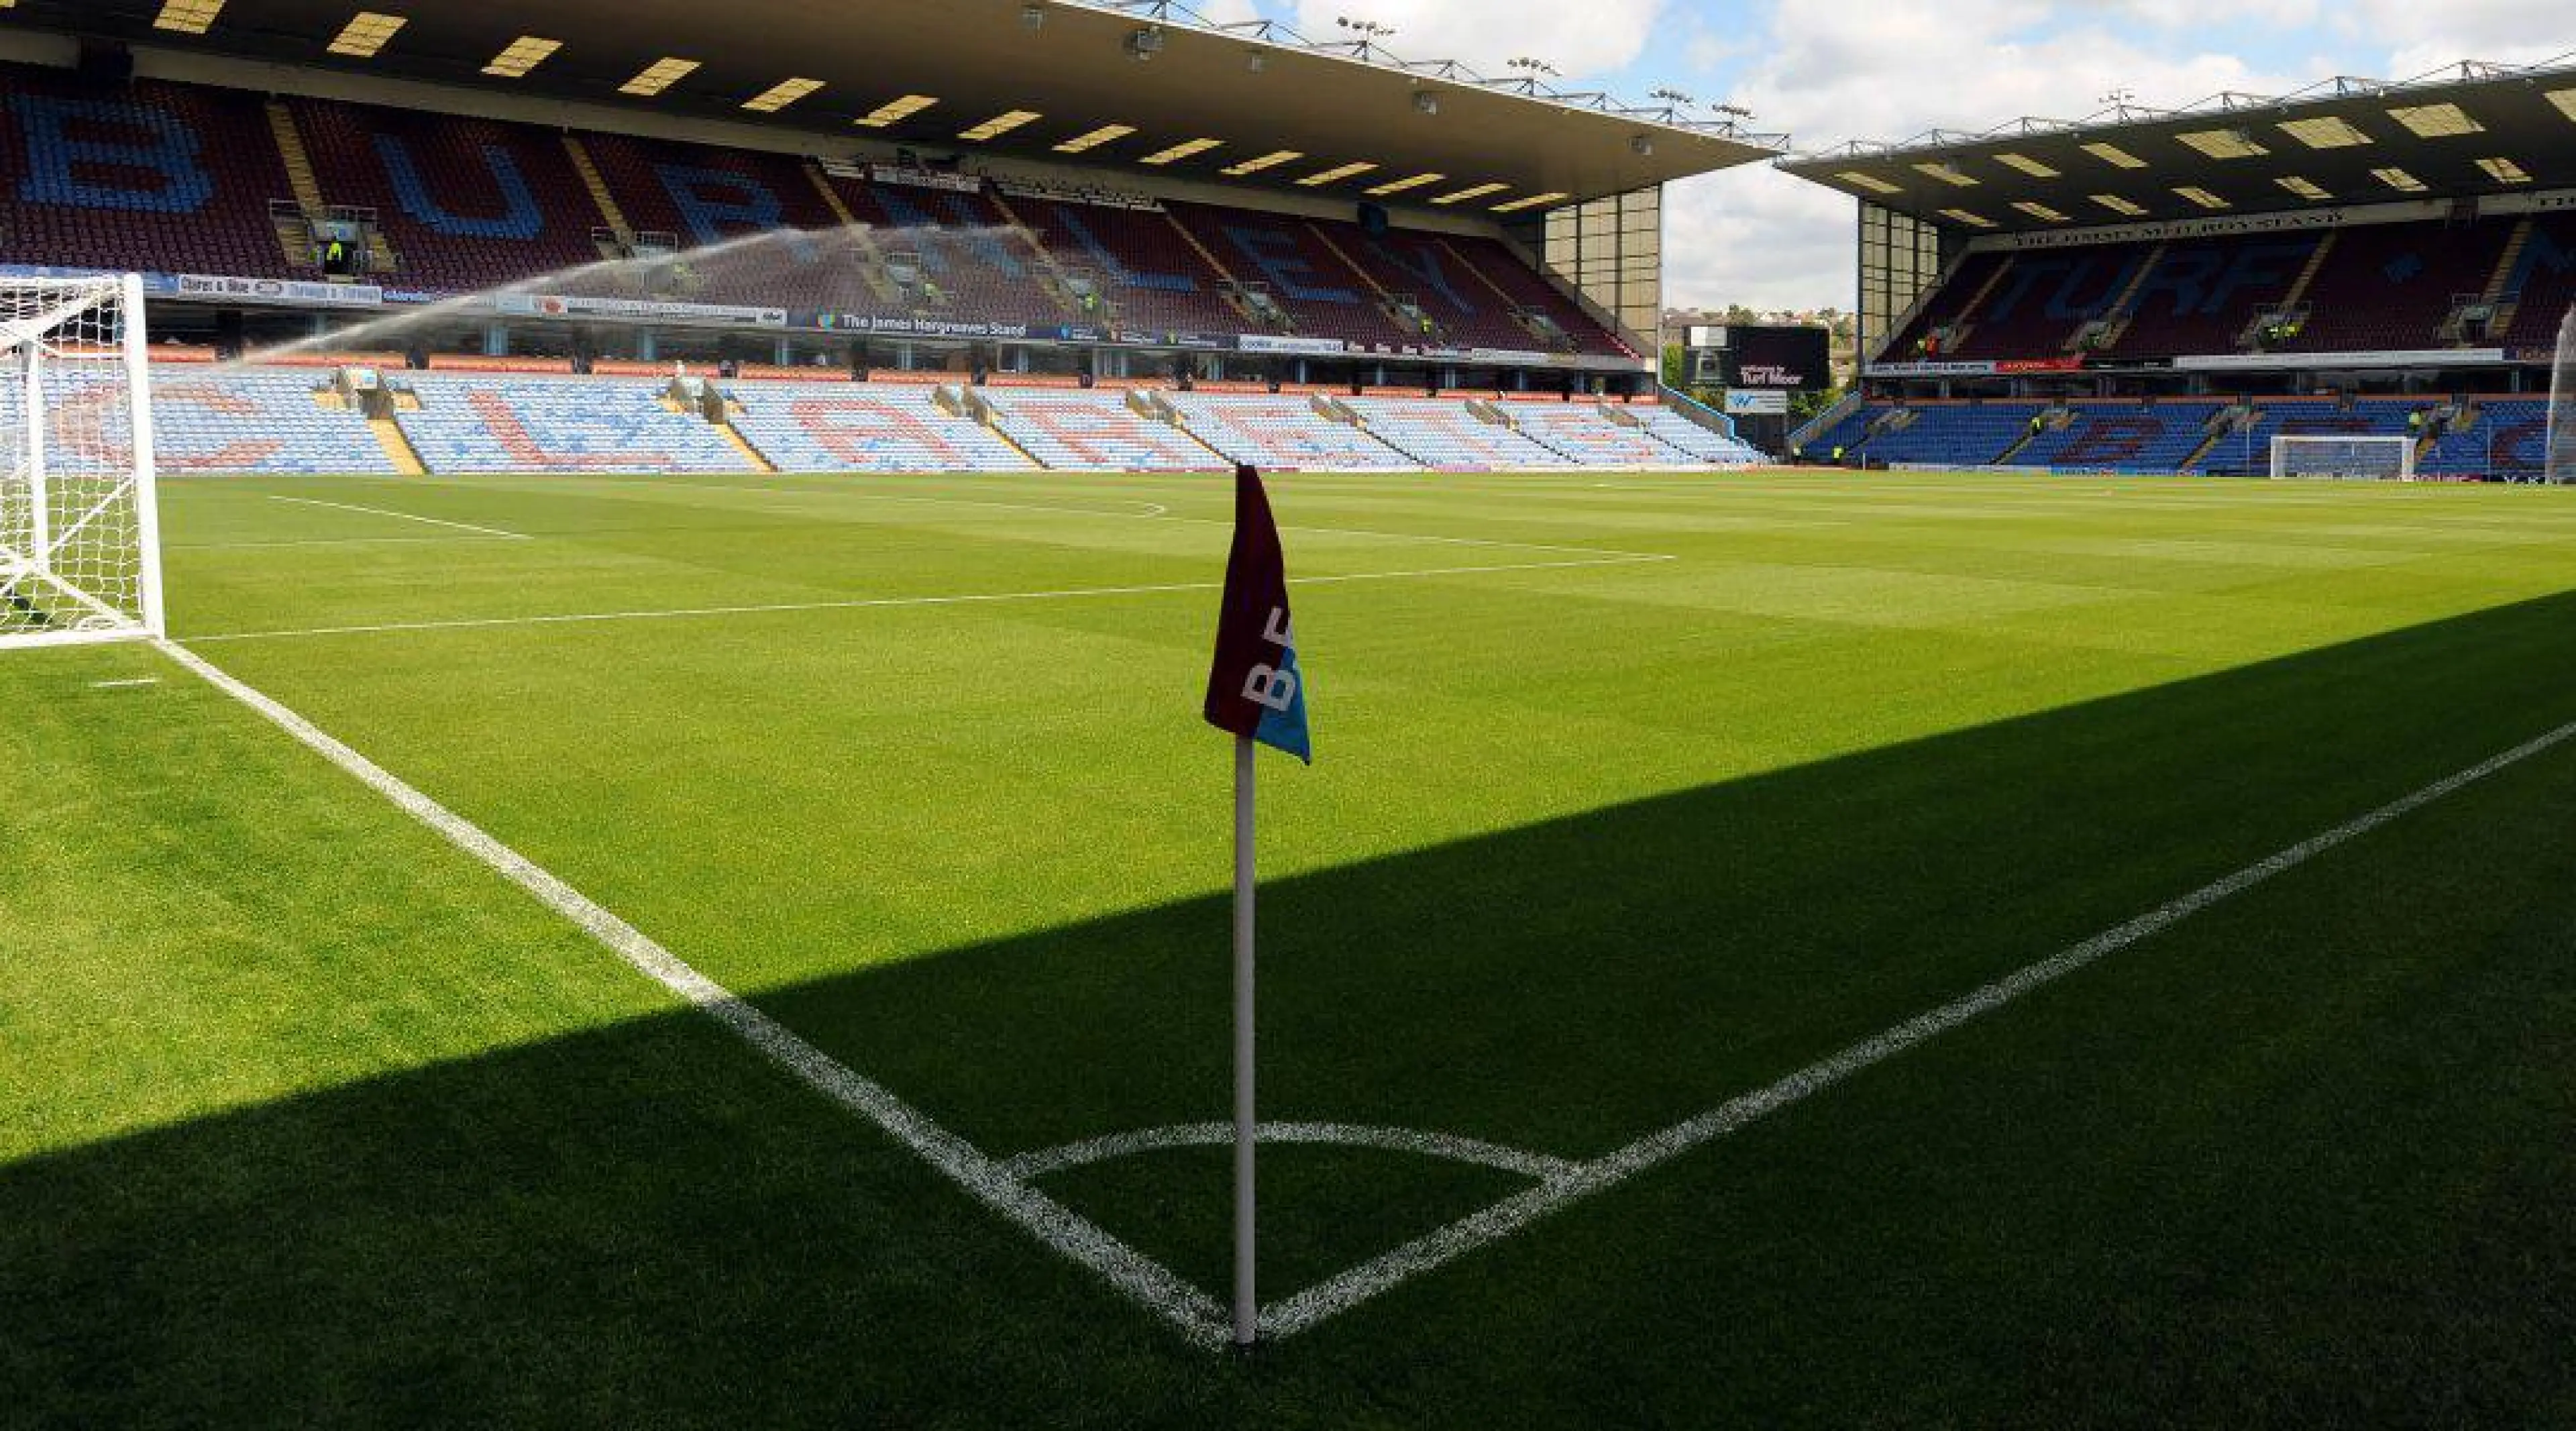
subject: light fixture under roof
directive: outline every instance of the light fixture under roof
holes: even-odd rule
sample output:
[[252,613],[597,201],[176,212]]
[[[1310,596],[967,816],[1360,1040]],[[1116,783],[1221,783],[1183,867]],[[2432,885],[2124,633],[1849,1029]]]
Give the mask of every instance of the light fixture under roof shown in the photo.
[[153,22],[155,28],[185,33],[202,34],[208,32],[227,0],[166,0]]
[[1994,155],[1996,161],[2033,177],[2048,179],[2060,177],[2060,171],[2044,162],[2020,153],[2008,152]]
[[1304,157],[1302,151],[1278,150],[1228,166],[1219,172],[1229,177],[1244,177]]
[[1052,146],[1056,152],[1074,154],[1082,153],[1138,132],[1134,126],[1122,124],[1107,124]]
[[2082,145],[2084,151],[2116,167],[2124,169],[2141,169],[2147,167],[2146,161],[2117,145],[2105,142],[2090,142]]
[[1003,112],[960,132],[958,136],[961,140],[979,142],[986,141],[1031,123],[1041,117],[1039,112],[1021,109],[1016,109]]
[[1224,141],[1212,138],[1201,137],[1181,142],[1144,157],[1139,162],[1146,165],[1158,166],[1169,165],[1222,146]]
[[1436,206],[1449,206],[1472,201],[1506,191],[1511,185],[1495,182],[1488,182],[1434,197],[1431,201]]
[[702,67],[698,61],[674,57],[665,57],[645,69],[619,87],[621,93],[648,97],[661,94],[678,81]]
[[1300,187],[1322,187],[1378,169],[1379,164],[1369,161],[1353,161],[1318,172],[1297,181]]
[[1916,171],[1957,187],[1976,187],[1979,181],[1968,175],[1955,163],[1945,162],[1941,163],[1917,163],[1912,166]]
[[2333,197],[2329,192],[2309,179],[2299,176],[2282,176],[2274,180],[2278,186],[2300,198],[2313,202],[2329,201]]
[[2095,204],[2125,217],[2141,217],[2149,212],[2145,207],[2119,195],[2099,193],[2089,196]]
[[2546,91],[2544,97],[2572,121],[2576,121],[2576,88]]
[[407,17],[369,11],[359,11],[326,47],[329,53],[355,58],[373,58],[407,22]]
[[2432,105],[2390,108],[2389,116],[2421,138],[2455,137],[2484,132],[2485,126],[2456,104],[2442,103]]
[[1517,213],[1544,206],[1560,203],[1571,196],[1565,191],[1550,191],[1513,200],[1494,206],[1493,213]]
[[2219,210],[2230,207],[2228,201],[2205,188],[2197,186],[2182,186],[2172,189],[2174,193],[2204,209]]
[[2479,159],[2477,166],[2500,184],[2517,185],[2532,183],[2532,176],[2514,160],[2502,156]]
[[1375,186],[1367,191],[1371,197],[1386,197],[1406,192],[1440,182],[1446,178],[1445,174],[1434,172],[1426,172]]
[[1842,182],[1883,195],[1890,195],[1902,192],[1901,186],[1865,172],[1855,170],[1841,172],[1834,176]]
[[808,78],[792,77],[781,81],[742,104],[743,109],[759,113],[776,113],[799,101],[824,87],[824,81]]
[[2270,153],[2269,149],[2252,138],[2251,133],[2240,128],[2186,132],[2174,136],[2182,143],[2213,159],[2226,160],[2261,157]]
[[2071,221],[2068,215],[2048,205],[2032,201],[2015,201],[2012,207],[2032,217],[2051,223],[2066,223]]
[[1947,208],[1939,211],[1940,215],[1961,223],[1980,228],[1992,228],[1997,226],[1994,221],[1982,215],[1959,208]]
[[2340,116],[2324,116],[2282,122],[2276,127],[2311,149],[2325,150],[2369,145],[2374,142],[2371,136]]
[[918,94],[908,94],[890,101],[856,120],[857,126],[880,129],[890,127],[938,103],[935,97]]
[[523,77],[561,48],[561,42],[534,36],[522,36],[497,55],[482,71],[488,75],[511,78]]
[[2392,188],[2405,193],[2424,193],[2429,186],[2403,167],[2392,167],[2372,169],[2373,176]]

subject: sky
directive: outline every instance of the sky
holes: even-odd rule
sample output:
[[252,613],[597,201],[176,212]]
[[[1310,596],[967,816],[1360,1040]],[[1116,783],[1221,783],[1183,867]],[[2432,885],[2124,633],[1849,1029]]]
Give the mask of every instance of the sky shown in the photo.
[[[1512,56],[1536,56],[1559,69],[1565,89],[1603,88],[1640,105],[1658,87],[1752,109],[1756,130],[1789,132],[1801,152],[1851,140],[1903,140],[1934,127],[1981,131],[2026,114],[2073,120],[2099,112],[2104,96],[2128,90],[2139,104],[2177,108],[2228,90],[2279,95],[2336,75],[2408,79],[2466,59],[2528,63],[2576,51],[2576,12],[2566,0],[1820,0],[1194,0],[1193,8],[1219,22],[1261,16],[1291,23],[1311,39],[1335,35],[1341,15],[1395,27],[1387,48],[1409,60],[1455,59],[1497,75]],[[1759,166],[1675,184],[1667,191],[1667,305],[1806,310],[1854,306],[1853,200]]]

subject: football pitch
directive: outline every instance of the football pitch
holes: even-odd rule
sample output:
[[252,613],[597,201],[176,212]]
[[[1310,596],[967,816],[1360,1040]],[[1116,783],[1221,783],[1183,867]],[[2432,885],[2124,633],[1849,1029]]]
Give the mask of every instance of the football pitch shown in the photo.
[[0,655],[0,1423],[1261,1426],[2569,1424],[2576,1405],[2576,498],[2541,488],[1761,473],[1751,475],[1276,476],[1319,763],[1262,762],[1263,1349],[1218,1351],[1228,1265],[1229,742],[1198,719],[1232,504],[1224,478],[1109,476],[172,480],[163,495],[176,642]]

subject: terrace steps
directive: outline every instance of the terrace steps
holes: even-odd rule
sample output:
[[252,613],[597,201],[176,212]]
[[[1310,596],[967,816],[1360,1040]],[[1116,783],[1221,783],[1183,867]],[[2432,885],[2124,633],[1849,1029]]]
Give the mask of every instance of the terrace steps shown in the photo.
[[619,244],[631,250],[636,241],[636,231],[615,198],[591,154],[577,135],[567,133],[560,137],[566,153],[605,226],[616,238]]
[[428,474],[427,466],[397,421],[390,416],[367,419],[367,425],[397,471],[406,476],[424,476]]

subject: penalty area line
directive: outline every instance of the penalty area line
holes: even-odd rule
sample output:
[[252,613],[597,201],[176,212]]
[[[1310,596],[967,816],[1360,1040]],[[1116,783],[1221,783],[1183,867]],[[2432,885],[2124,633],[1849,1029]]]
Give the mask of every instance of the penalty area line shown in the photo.
[[1570,1173],[1501,1202],[1264,1309],[1259,1323],[1265,1336],[1292,1336],[1467,1254],[1506,1238],[1584,1198],[1608,1190],[2144,941],[2210,908],[2466,788],[2576,738],[2574,721],[2165,903],[2159,907],[1796,1071],[1783,1079],[1633,1142],[1601,1158],[1577,1164]]
[[[385,623],[193,635],[183,639],[194,644],[222,643],[358,635],[708,618],[726,616],[1020,603],[1222,591],[1222,582],[1204,581],[1022,592],[857,599],[838,601],[758,604]],[[1291,578],[1291,585],[1322,585],[1661,563],[1678,560],[1670,555],[1616,554],[1591,559],[1418,569]]]
[[1225,1342],[1229,1317],[1213,1298],[1028,1184],[994,1159],[690,966],[643,932],[495,837],[389,772],[290,709],[174,641],[156,646],[168,658],[261,716],[574,925],[633,968],[710,1017],[789,1075],[877,1126],[959,1187],[1068,1259],[1093,1271],[1137,1304],[1162,1316],[1192,1342],[1212,1349]]
[[463,531],[500,539],[526,541],[535,539],[526,534],[375,507],[270,494],[271,501],[373,515]]

